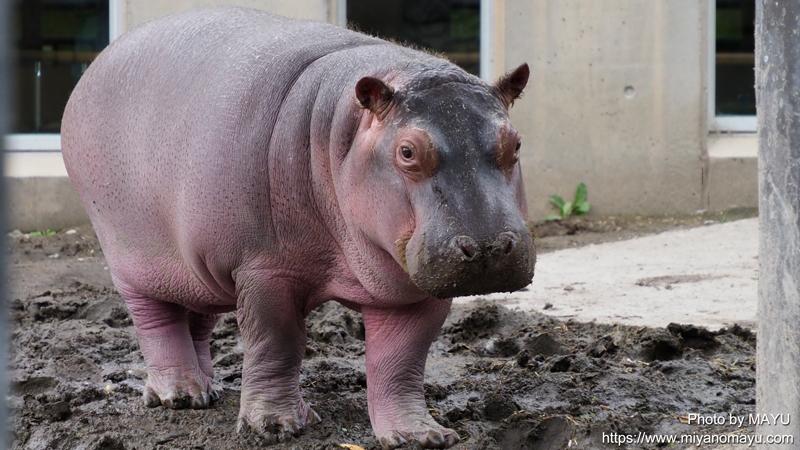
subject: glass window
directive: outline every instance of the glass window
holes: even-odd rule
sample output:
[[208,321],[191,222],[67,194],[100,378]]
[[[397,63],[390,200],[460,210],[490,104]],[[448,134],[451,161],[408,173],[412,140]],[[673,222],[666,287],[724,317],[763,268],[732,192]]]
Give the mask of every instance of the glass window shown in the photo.
[[732,115],[756,115],[756,109],[754,64],[755,60],[754,45],[755,0],[716,0],[716,51],[715,112],[717,116]]
[[16,0],[12,12],[12,38],[16,51],[15,83],[16,121],[11,130],[15,133],[58,133],[64,108],[73,88],[90,63],[109,42],[109,0]]
[[479,75],[480,63],[480,0],[385,0],[379,3],[373,0],[347,0],[347,20],[352,28],[366,33],[443,53],[446,57],[472,74]]

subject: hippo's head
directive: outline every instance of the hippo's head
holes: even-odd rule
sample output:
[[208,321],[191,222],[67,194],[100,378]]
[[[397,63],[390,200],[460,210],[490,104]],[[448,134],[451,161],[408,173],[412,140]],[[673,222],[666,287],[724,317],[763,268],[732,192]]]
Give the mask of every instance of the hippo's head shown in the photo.
[[437,298],[515,291],[529,284],[534,274],[535,252],[533,237],[527,226],[527,211],[519,159],[521,138],[508,119],[508,109],[521,94],[528,80],[529,68],[524,64],[491,85],[462,72],[444,78],[423,72],[415,77],[384,80],[373,77],[360,78],[356,86],[356,99],[365,110],[349,156],[358,160],[364,187],[372,191],[359,196],[362,210],[372,225],[362,229],[367,238],[391,256],[419,289]]

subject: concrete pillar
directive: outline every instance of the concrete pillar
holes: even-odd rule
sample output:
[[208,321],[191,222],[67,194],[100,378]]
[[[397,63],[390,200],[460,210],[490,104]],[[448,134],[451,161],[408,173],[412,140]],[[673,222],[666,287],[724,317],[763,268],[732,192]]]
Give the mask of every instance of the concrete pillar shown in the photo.
[[[0,139],[10,130],[10,86],[11,81],[10,64],[9,38],[7,30],[9,30],[10,1],[0,0]],[[5,283],[5,252],[0,252],[0,367],[3,367],[0,371],[0,449],[9,448],[7,432],[7,405],[5,400],[7,396],[7,371],[6,367],[7,357],[6,351],[8,347],[7,320],[6,314],[7,310]],[[6,229],[5,222],[5,209],[4,183],[0,182],[0,233]],[[3,158],[0,158],[0,173],[2,173]]]
[[759,151],[760,260],[757,366],[757,413],[773,415],[790,415],[790,425],[763,424],[757,428],[757,435],[791,435],[795,443],[787,445],[765,445],[770,449],[798,448],[800,444],[800,34],[800,2],[781,0],[756,0],[756,80]]

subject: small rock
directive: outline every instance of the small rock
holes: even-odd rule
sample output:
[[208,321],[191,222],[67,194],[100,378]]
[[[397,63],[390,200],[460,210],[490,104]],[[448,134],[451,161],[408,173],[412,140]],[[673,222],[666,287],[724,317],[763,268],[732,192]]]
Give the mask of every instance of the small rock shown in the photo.
[[78,232],[74,229],[70,229],[65,232],[66,235],[72,235],[77,233]]
[[17,239],[23,237],[24,235],[20,230],[16,229],[6,234],[10,237],[14,239]]
[[520,352],[519,352],[516,357],[516,364],[520,367],[527,367],[530,361],[530,356],[527,351],[528,350],[524,350]]
[[104,370],[102,376],[104,380],[116,383],[120,382],[128,378],[127,372],[120,368],[117,367]]
[[599,339],[592,343],[587,347],[587,353],[591,356],[596,357],[600,357],[607,353],[611,353],[615,351],[618,347],[617,343],[616,343],[611,335]]

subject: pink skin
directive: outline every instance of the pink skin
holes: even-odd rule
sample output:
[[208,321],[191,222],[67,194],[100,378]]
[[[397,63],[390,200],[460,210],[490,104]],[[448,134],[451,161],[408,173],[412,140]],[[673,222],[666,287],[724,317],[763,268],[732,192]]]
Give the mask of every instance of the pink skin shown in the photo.
[[[440,59],[327,25],[293,21],[248,10],[224,8],[179,14],[150,22],[115,41],[91,66],[75,89],[64,113],[62,145],[66,167],[99,237],[115,283],[132,314],[148,372],[144,404],[174,408],[207,408],[217,396],[209,347],[211,332],[221,312],[236,310],[245,350],[239,428],[282,439],[321,419],[302,398],[298,382],[306,341],[303,317],[325,301],[336,300],[364,314],[369,414],[377,436],[386,449],[415,439],[425,447],[444,448],[458,443],[458,434],[437,424],[426,411],[423,384],[426,355],[450,308],[450,300],[435,299],[412,282],[397,244],[403,240],[421,241],[419,230],[436,229],[436,200],[430,197],[437,148],[430,133],[406,122],[390,95],[407,84],[409,66],[418,73],[440,72],[483,93],[497,91]],[[525,210],[517,160],[504,166],[508,173],[499,186]],[[516,136],[501,105],[495,119],[499,152]],[[507,107],[519,93],[500,88]],[[298,71],[281,52],[296,51]],[[510,84],[520,92],[528,77],[526,65],[523,81]],[[404,158],[402,147],[414,147],[414,158]],[[161,45],[165,42],[180,42],[183,47]]]

